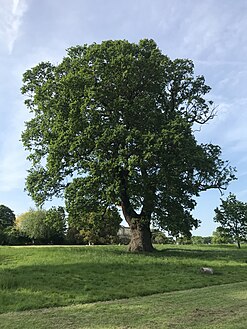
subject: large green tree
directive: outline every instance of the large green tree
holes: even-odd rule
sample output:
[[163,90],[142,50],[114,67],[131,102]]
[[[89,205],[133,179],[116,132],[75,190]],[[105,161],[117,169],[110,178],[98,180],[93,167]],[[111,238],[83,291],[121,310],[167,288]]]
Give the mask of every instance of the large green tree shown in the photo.
[[230,193],[226,200],[221,199],[221,205],[215,209],[215,215],[214,219],[216,222],[221,224],[221,227],[217,229],[222,232],[223,232],[223,236],[233,238],[236,242],[239,249],[241,241],[247,241],[247,203],[237,200],[236,195]]
[[78,46],[70,48],[60,64],[54,65],[49,62],[43,62],[24,73],[22,93],[26,95],[25,104],[34,115],[26,124],[26,128],[22,135],[23,144],[30,153],[29,159],[33,162],[26,181],[26,188],[36,203],[41,204],[49,197],[65,195],[68,208],[80,208],[86,211],[94,211],[99,205],[103,209],[114,206],[121,206],[125,218],[131,229],[132,237],[129,248],[132,251],[149,251],[153,249],[151,241],[150,224],[153,220],[157,225],[173,234],[190,234],[191,229],[198,226],[198,221],[190,215],[196,203],[193,197],[210,188],[224,189],[234,176],[232,168],[220,158],[221,150],[219,146],[208,144],[198,144],[193,133],[194,125],[207,123],[213,117],[214,103],[206,101],[205,96],[211,89],[205,83],[203,76],[194,77],[194,69],[192,61],[185,59],[172,60],[161,53],[154,41],[144,39],[137,44],[122,40],[114,41],[107,41],[97,44]]

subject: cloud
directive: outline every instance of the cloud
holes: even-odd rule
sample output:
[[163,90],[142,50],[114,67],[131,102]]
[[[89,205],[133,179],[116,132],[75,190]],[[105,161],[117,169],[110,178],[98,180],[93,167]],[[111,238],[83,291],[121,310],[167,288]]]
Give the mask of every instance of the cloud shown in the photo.
[[20,29],[24,13],[27,11],[28,6],[26,0],[1,0],[0,15],[0,40],[3,45],[8,49],[9,54],[11,54],[13,50],[14,44],[20,34]]
[[203,2],[189,1],[184,1],[182,5],[177,4],[181,1],[176,1],[177,11],[175,14],[175,21],[177,24],[176,28],[182,33],[183,37],[179,46],[175,47],[183,54],[193,54],[194,59],[218,63],[227,62],[241,62],[247,53],[246,40],[247,42],[247,36],[245,32],[247,27],[246,14],[247,5],[246,1],[239,0],[236,6],[229,0],[222,1],[218,4],[213,0],[208,0]]

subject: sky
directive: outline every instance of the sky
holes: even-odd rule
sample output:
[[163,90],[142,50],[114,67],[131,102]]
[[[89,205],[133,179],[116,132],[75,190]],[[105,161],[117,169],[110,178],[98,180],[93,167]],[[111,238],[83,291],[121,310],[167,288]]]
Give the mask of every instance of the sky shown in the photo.
[[[239,0],[104,0],[0,0],[0,204],[7,205],[17,216],[35,205],[24,190],[27,171],[30,165],[26,159],[27,155],[20,141],[21,134],[30,115],[24,105],[24,99],[20,91],[23,73],[40,62],[47,61],[58,64],[66,54],[66,49],[72,46],[102,42],[104,40],[126,39],[132,43],[144,38],[153,38],[163,53],[172,58],[189,58],[195,63],[195,75],[203,75],[207,83],[212,89],[207,98],[213,100],[217,106],[217,116],[197,133],[198,142],[217,144],[221,146],[223,159],[229,160],[231,165],[237,168],[237,180],[232,182],[222,197],[218,190],[203,192],[197,200],[197,206],[193,215],[201,221],[201,226],[192,234],[206,236],[211,235],[217,225],[213,220],[215,208],[220,205],[220,198],[225,199],[231,191],[239,200],[247,202],[247,32],[247,0]],[[46,204],[47,208],[61,202],[55,201]]]

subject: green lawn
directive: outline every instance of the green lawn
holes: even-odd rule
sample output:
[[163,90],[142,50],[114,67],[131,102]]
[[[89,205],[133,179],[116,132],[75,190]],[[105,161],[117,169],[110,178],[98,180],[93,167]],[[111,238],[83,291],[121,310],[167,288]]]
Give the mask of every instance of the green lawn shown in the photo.
[[[168,245],[153,254],[128,254],[123,246],[33,247],[0,247],[0,317],[0,328],[146,328],[246,328],[247,298],[247,246],[239,250],[234,246],[221,247],[177,246]],[[201,266],[213,267],[215,275],[202,275],[199,270]],[[183,326],[186,320],[187,326]]]
[[0,315],[0,328],[9,329],[78,329],[82,328],[87,329],[128,329],[132,328],[145,329],[246,329],[247,317],[247,283],[237,283],[213,287],[209,287],[154,295],[107,302],[100,302],[88,304],[80,304],[63,307],[19,312],[11,312]]

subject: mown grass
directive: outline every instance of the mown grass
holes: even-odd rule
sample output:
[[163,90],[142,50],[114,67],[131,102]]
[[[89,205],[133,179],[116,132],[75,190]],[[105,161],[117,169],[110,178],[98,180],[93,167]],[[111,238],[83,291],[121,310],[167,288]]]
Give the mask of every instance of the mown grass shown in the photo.
[[154,295],[107,302],[100,302],[89,304],[82,304],[63,307],[43,309],[29,311],[5,313],[0,315],[0,328],[9,329],[83,329],[128,329],[132,328],[141,329],[246,329],[247,317],[247,282],[244,283],[238,283],[186,290]]
[[[217,248],[210,246],[206,247],[190,246],[167,246],[152,254],[129,254],[124,246],[101,246],[55,247],[0,247],[0,313],[70,305],[135,297],[180,290],[184,290],[222,284],[247,281],[247,247],[239,250],[235,247],[225,247]],[[208,266],[213,267],[215,274],[210,276],[201,274],[199,270],[201,266]]]

